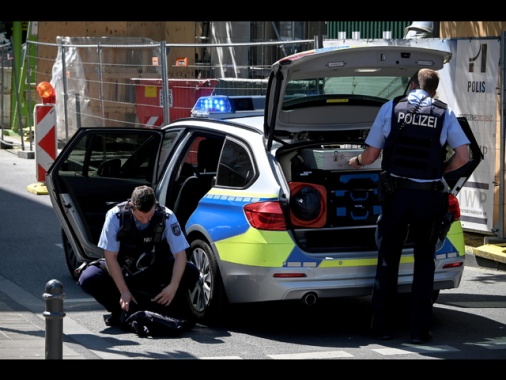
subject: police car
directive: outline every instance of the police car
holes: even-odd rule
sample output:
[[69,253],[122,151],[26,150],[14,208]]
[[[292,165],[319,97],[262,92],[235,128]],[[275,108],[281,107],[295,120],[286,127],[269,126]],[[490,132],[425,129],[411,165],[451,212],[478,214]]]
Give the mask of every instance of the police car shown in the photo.
[[[273,64],[266,95],[262,98],[244,97],[237,99],[218,97],[200,99],[193,111],[194,117],[177,120],[159,129],[83,127],[74,134],[47,172],[46,183],[53,206],[61,224],[65,257],[70,273],[84,261],[91,261],[104,255],[97,245],[105,213],[111,206],[128,198],[136,185],[154,186],[159,202],[174,210],[191,246],[187,255],[200,269],[199,285],[187,296],[196,314],[209,321],[223,313],[227,304],[298,300],[309,305],[329,298],[370,295],[377,262],[376,221],[381,212],[378,191],[380,161],[355,171],[346,162],[363,149],[365,138],[382,104],[409,89],[411,76],[422,66],[440,70],[451,58],[450,52],[407,46],[329,47],[288,56]],[[457,195],[481,160],[481,153],[467,122],[463,117],[460,121],[471,141],[471,161],[460,169],[445,176],[451,201],[448,234],[439,241],[434,259],[436,263],[434,301],[441,289],[458,288],[463,274],[465,250]],[[399,291],[409,294],[413,276],[413,244],[408,232],[399,270]]]

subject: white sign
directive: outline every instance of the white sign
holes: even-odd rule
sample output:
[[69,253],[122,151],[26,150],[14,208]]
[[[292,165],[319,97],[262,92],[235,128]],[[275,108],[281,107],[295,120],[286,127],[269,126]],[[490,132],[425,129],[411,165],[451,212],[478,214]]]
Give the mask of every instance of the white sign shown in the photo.
[[447,83],[448,90],[446,102],[452,107],[457,115],[465,117],[468,121],[475,137],[482,150],[484,158],[464,187],[458,195],[461,211],[463,228],[478,231],[490,232],[494,230],[494,199],[495,187],[497,182],[495,172],[500,170],[496,166],[496,159],[500,154],[499,140],[496,135],[498,123],[498,96],[499,80],[498,71],[500,59],[500,39],[480,39],[470,39],[454,40],[452,44],[454,75],[450,75],[449,79],[453,84]]

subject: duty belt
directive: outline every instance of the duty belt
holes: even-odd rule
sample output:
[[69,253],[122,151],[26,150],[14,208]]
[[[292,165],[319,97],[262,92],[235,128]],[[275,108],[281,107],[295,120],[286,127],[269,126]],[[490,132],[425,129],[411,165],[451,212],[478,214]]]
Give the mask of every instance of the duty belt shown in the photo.
[[395,188],[402,189],[428,190],[439,191],[444,191],[444,185],[442,181],[420,182],[416,182],[409,179],[392,177],[392,181]]

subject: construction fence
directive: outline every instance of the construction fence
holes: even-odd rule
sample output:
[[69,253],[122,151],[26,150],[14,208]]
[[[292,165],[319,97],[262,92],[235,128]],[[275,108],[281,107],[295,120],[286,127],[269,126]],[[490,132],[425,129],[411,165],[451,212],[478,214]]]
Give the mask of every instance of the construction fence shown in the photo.
[[[134,127],[155,128],[177,119],[190,116],[191,109],[199,97],[212,94],[231,95],[260,95],[265,94],[270,67],[273,62],[287,55],[314,48],[319,42],[315,40],[302,40],[253,43],[205,44],[168,44],[143,38],[125,37],[121,38],[109,37],[59,37],[56,44],[27,41],[23,54],[23,67],[18,79],[23,84],[11,89],[10,99],[14,99],[15,107],[9,105],[14,114],[10,115],[10,130],[25,133],[33,128],[33,113],[34,105],[41,102],[34,87],[42,81],[50,82],[56,90],[57,136],[58,142],[64,145],[80,126],[105,127]],[[212,56],[221,57],[217,61],[202,65],[191,64],[186,56],[168,63],[169,50],[182,47],[214,49],[220,51]],[[258,50],[269,49],[272,62],[260,62],[257,58],[254,65],[250,63],[252,55],[259,56]],[[53,49],[55,58],[50,66],[38,53],[42,45],[46,50]],[[184,75],[177,75],[177,70],[185,70]],[[6,124],[2,118],[2,129]],[[178,76],[186,76],[186,78],[173,78]]]

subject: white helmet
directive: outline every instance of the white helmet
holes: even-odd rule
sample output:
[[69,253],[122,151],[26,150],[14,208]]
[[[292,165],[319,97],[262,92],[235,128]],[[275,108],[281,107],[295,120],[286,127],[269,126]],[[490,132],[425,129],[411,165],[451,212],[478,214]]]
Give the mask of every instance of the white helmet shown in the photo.
[[427,38],[432,37],[433,27],[433,21],[414,21],[411,25],[405,28],[404,38],[408,39],[409,38]]

